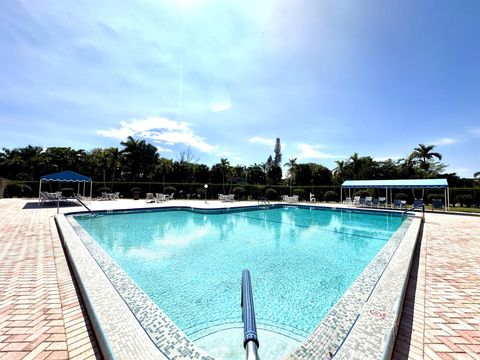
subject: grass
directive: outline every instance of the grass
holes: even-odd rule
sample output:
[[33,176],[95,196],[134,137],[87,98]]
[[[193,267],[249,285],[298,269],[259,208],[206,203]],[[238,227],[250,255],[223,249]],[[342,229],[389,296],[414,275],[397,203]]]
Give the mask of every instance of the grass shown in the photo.
[[467,212],[478,213],[480,213],[480,208],[464,207],[449,207],[449,211]]

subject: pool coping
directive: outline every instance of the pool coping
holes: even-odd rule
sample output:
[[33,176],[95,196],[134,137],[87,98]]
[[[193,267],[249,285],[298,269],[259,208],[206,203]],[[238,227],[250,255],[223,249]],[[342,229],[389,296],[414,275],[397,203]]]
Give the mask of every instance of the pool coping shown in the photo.
[[[86,300],[87,308],[99,340],[102,351],[107,358],[126,358],[200,359],[214,359],[188,339],[183,333],[133,282],[127,275],[87,233],[74,221],[67,220],[66,216],[81,213],[74,212],[56,216],[56,221],[70,263],[79,282],[82,295]],[[413,217],[411,223],[400,228],[365,269],[350,288],[346,291],[309,337],[293,352],[282,357],[282,359],[318,359],[343,358],[344,354],[349,354],[350,343],[357,345],[356,341],[364,341],[365,336],[358,336],[357,327],[368,330],[375,324],[374,336],[380,331],[377,323],[368,320],[377,319],[366,308],[372,304],[383,305],[387,308],[396,307],[396,311],[386,312],[384,308],[377,310],[384,321],[382,331],[388,333],[387,339],[394,339],[395,328],[398,324],[404,292],[408,278],[410,265],[418,234],[419,226],[412,229],[413,223],[420,223],[419,217]],[[393,305],[377,304],[378,296],[385,300],[385,294],[377,290],[383,286],[383,279],[393,277],[387,270],[392,268],[402,274],[403,284],[395,296]],[[176,209],[187,209],[209,212],[228,212],[231,208],[256,211],[258,205],[236,206],[211,209],[187,206],[176,206],[159,208],[119,209],[113,212],[162,211]],[[366,213],[364,209],[356,209],[332,206],[275,204],[271,207],[291,207],[314,208],[318,210],[338,209],[343,211]],[[377,341],[373,349],[366,349],[371,359],[382,358],[384,354],[389,352],[389,342],[393,347],[393,341],[382,341],[380,348]],[[393,256],[401,247],[402,261],[396,261]],[[364,281],[372,278],[372,271],[378,273],[379,269],[381,277],[371,281]],[[111,318],[113,308],[115,315],[122,311],[121,319]],[[369,211],[392,214],[391,211],[365,209]],[[83,234],[81,239],[77,236],[77,232]],[[106,214],[114,211],[105,209]],[[352,303],[352,299],[355,306],[345,306]],[[337,322],[338,318],[346,321]],[[377,356],[370,356],[373,351]],[[104,271],[109,272],[108,278]],[[373,340],[379,337],[371,336]]]

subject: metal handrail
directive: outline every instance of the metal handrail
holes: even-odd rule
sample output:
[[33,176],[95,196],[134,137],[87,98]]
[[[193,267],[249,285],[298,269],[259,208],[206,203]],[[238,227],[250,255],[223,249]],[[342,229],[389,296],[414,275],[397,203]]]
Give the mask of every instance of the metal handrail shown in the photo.
[[257,333],[253,300],[253,294],[251,284],[250,271],[245,269],[242,273],[241,303],[242,311],[242,318],[244,325],[244,338],[243,345],[246,350],[246,360],[259,360],[258,350],[259,344]]
[[402,212],[402,216],[404,216],[407,212],[412,211],[416,209],[421,207],[422,209],[422,216],[424,219],[425,215],[425,204],[421,203],[423,204],[415,205],[417,206],[412,206],[411,208],[406,210]]
[[78,195],[75,195],[75,199],[82,205],[90,212],[92,216],[96,216],[97,214],[92,211],[80,198]]

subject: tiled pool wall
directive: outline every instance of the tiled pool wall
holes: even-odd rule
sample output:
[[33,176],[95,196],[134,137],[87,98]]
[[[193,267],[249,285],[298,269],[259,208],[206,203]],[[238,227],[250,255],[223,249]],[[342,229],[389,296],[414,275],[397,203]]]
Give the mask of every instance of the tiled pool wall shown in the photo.
[[[194,344],[129,277],[71,216],[57,215],[56,220],[68,257],[78,281],[100,340],[102,350],[108,357],[111,353],[118,359],[142,358],[187,359],[214,359]],[[346,359],[357,358],[380,359],[388,354],[393,343],[415,245],[420,229],[421,219],[409,216],[357,279],[338,301],[308,338],[295,350],[281,359]],[[206,209],[176,206],[152,211],[190,210],[197,212],[216,213],[262,209],[266,206],[241,206],[229,208]],[[330,210],[333,208],[307,205],[291,205],[298,207],[320,210]],[[365,212],[361,210],[336,208],[341,211]],[[131,212],[127,208],[113,212]],[[387,211],[369,210],[376,212],[393,214]],[[283,207],[288,205],[278,204],[269,207]],[[137,209],[132,212],[139,212],[143,209]]]

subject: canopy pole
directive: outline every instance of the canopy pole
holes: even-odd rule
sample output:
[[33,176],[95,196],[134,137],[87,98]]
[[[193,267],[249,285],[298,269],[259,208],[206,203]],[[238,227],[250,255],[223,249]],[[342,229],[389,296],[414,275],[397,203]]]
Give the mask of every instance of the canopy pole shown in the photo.
[[38,200],[40,201],[41,197],[41,191],[42,183],[42,179],[40,179],[39,192]]
[[343,203],[342,199],[343,201],[343,186],[341,186],[341,192],[340,196],[341,194],[340,203]]
[[90,200],[89,204],[91,204],[92,197],[92,193],[93,183],[91,179],[90,184],[90,196],[89,200]]

